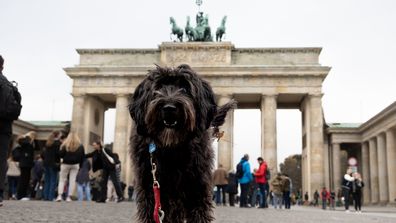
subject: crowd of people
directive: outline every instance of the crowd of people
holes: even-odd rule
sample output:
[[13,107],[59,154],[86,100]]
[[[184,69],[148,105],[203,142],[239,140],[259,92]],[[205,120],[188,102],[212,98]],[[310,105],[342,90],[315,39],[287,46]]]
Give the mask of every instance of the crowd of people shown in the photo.
[[[17,145],[12,151],[8,160],[7,180],[8,186],[8,198],[16,200],[25,200],[36,199],[48,201],[71,201],[76,199],[79,201],[89,201],[93,200],[103,203],[113,200],[120,202],[124,200],[124,192],[126,185],[120,180],[121,164],[117,154],[112,152],[110,148],[104,148],[101,142],[96,141],[91,144],[95,151],[87,154],[77,134],[73,132],[66,134],[54,130],[49,136],[43,149],[38,145],[35,132],[30,132],[17,138]],[[116,192],[113,196],[113,188]]]
[[[292,181],[287,175],[278,173],[275,177],[271,179],[271,174],[267,164],[262,157],[258,157],[257,160],[259,167],[251,172],[251,167],[249,161],[249,155],[245,154],[237,165],[236,172],[227,172],[220,163],[219,166],[215,171],[213,175],[213,183],[215,186],[214,198],[217,205],[226,205],[226,193],[228,193],[229,203],[230,206],[234,206],[239,201],[239,207],[244,208],[258,207],[259,208],[268,208],[269,204],[274,206],[274,208],[281,208],[284,204],[286,209],[290,209],[291,201]],[[240,189],[240,194],[238,197],[238,185]]]
[[[341,187],[337,193],[324,187],[320,191],[316,190],[313,194],[313,200],[310,201],[308,191],[303,194],[301,190],[293,190],[293,186],[291,178],[286,174],[282,173],[278,173],[272,178],[267,164],[261,156],[257,158],[259,168],[251,171],[249,160],[249,156],[245,154],[237,165],[236,172],[227,172],[225,168],[220,163],[213,175],[213,183],[215,187],[214,199],[217,206],[226,205],[226,195],[228,192],[229,206],[235,206],[238,201],[241,208],[249,208],[253,207],[262,208],[268,208],[268,205],[272,205],[276,209],[280,209],[284,206],[285,209],[290,209],[291,204],[313,206],[319,206],[320,202],[323,210],[329,209],[334,211],[336,206],[344,205],[346,211],[349,212],[349,205],[352,201],[355,207],[355,211],[361,213],[362,189],[364,186],[360,173],[353,172],[351,168],[347,168],[347,172],[343,177],[343,181]],[[240,189],[240,194],[238,197],[238,185]]]

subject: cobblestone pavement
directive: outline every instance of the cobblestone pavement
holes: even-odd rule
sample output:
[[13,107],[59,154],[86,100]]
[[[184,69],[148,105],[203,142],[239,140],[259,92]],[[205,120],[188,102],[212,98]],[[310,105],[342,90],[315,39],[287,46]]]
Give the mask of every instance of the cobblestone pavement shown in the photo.
[[[51,222],[52,223],[62,222],[69,223],[77,223],[75,222],[88,223],[92,222],[99,223],[112,223],[110,222],[125,223],[136,222],[133,217],[136,212],[136,207],[135,203],[126,202],[120,203],[109,203],[103,204],[79,202],[62,203],[38,201],[5,201],[4,206],[0,208],[0,223],[7,223]],[[375,207],[366,207],[361,214],[351,212],[346,213],[340,209],[335,211],[324,211],[318,208],[302,207],[294,207],[290,210],[260,209],[253,208],[247,209],[243,209],[235,207],[218,207],[215,209],[216,223],[236,223],[283,222],[299,222],[304,223],[317,222],[324,222],[351,223],[356,222],[360,223],[385,222],[396,222],[396,208],[386,207],[381,208]]]

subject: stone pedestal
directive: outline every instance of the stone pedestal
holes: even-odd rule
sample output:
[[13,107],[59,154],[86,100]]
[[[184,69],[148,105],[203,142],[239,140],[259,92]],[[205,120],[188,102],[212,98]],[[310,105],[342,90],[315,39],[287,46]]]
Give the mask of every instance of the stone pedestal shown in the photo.
[[262,139],[262,158],[266,161],[269,168],[271,172],[271,176],[275,176],[277,172],[277,139],[276,120],[277,100],[276,102],[277,95],[263,95],[261,101],[261,122],[262,130],[261,132],[262,136],[261,141]]
[[378,167],[377,150],[377,146],[376,139],[370,139],[369,144],[369,151],[370,161],[369,159],[370,167],[370,181],[371,199],[371,203],[375,204],[379,202],[379,191],[378,172]]
[[[227,112],[226,120],[224,124],[220,127],[220,132],[224,130],[224,134],[223,136],[218,143],[218,163],[223,165],[223,167],[227,170],[232,170],[233,168],[232,164],[233,160],[233,114],[234,110]],[[218,104],[219,106],[223,105],[227,103],[232,99],[232,95],[222,95],[219,97]]]
[[172,42],[165,42],[160,45],[161,55],[161,63],[170,66],[177,66],[181,64],[188,64],[191,66],[206,66],[231,65],[231,50],[235,47],[229,42],[186,42],[182,43]]
[[370,202],[371,197],[370,194],[370,171],[369,164],[370,166],[369,159],[369,150],[367,142],[363,142],[365,143],[362,143],[362,177],[364,184],[365,182],[365,187],[363,187],[363,200],[364,204],[369,204]]

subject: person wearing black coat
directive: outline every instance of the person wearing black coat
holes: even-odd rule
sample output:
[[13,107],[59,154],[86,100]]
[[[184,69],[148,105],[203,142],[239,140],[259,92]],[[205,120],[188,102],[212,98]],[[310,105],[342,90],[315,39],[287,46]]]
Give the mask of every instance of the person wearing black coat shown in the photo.
[[348,168],[346,173],[343,178],[341,188],[342,186],[343,195],[344,199],[344,203],[346,212],[349,212],[349,210],[350,196],[352,188],[352,184],[354,181],[355,180],[353,176],[352,178],[352,169],[350,168]]
[[361,211],[362,190],[362,189],[364,186],[364,182],[363,182],[360,174],[359,173],[355,173],[353,174],[354,180],[352,183],[352,190],[351,190],[354,202],[355,210],[355,211],[360,213]]
[[32,143],[32,139],[28,136],[20,136],[17,141],[19,145],[18,146],[18,147],[13,150],[13,155],[14,159],[18,161],[21,172],[21,173],[18,184],[17,191],[17,199],[26,199],[29,188],[31,175],[31,170],[34,165],[34,149]]
[[228,175],[228,184],[226,190],[229,195],[229,204],[230,206],[234,206],[235,204],[235,197],[238,192],[238,180],[234,172],[230,172]]
[[107,192],[107,184],[109,177],[113,184],[118,198],[117,202],[120,202],[124,200],[124,198],[120,183],[117,177],[116,165],[120,165],[119,157],[113,154],[111,150],[107,148],[103,148],[101,142],[97,141],[92,144],[95,150],[92,152],[86,155],[87,158],[92,157],[92,168],[95,173],[98,170],[102,169],[102,176],[100,184],[101,191],[100,194],[100,198],[96,201],[102,203],[106,202]]
[[7,102],[4,92],[8,89],[11,84],[3,74],[2,71],[3,71],[4,59],[0,54],[0,208],[3,204],[3,195],[5,183],[7,168],[7,161],[10,144],[12,133],[12,125],[13,121],[2,112],[6,105]]
[[46,144],[41,156],[43,160],[44,172],[44,187],[43,196],[44,200],[50,201],[54,200],[55,194],[55,190],[57,181],[57,177],[60,169],[60,162],[59,151],[61,143],[59,139],[60,135],[59,131],[55,131],[50,134],[47,140]]

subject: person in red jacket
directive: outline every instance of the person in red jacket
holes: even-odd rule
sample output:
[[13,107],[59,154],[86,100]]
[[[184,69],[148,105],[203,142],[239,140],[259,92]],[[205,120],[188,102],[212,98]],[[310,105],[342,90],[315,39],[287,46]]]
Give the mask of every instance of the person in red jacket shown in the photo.
[[326,187],[323,187],[323,188],[320,194],[322,202],[322,209],[325,210],[326,210],[327,201],[330,199],[330,193],[327,191]]
[[257,183],[261,194],[262,194],[262,198],[260,201],[260,208],[264,208],[266,203],[266,195],[265,186],[267,183],[266,175],[267,165],[265,161],[264,161],[262,157],[259,157],[257,160],[259,164],[259,168],[256,172],[255,170],[254,174],[256,182]]

